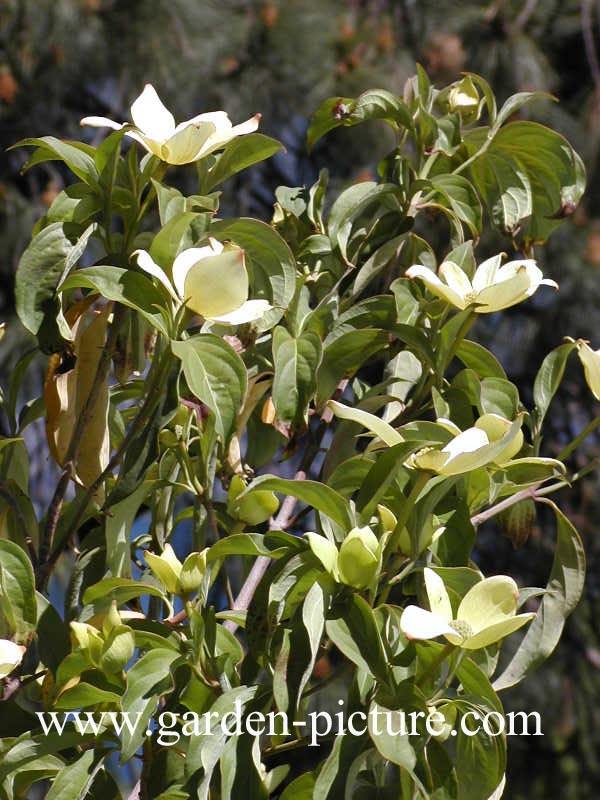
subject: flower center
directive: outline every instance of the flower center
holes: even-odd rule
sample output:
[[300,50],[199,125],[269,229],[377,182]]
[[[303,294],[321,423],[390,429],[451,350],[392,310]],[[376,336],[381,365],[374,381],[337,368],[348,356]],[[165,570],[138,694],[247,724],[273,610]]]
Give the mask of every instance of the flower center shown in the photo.
[[463,639],[463,641],[473,636],[473,630],[470,624],[462,620],[452,620],[450,624]]

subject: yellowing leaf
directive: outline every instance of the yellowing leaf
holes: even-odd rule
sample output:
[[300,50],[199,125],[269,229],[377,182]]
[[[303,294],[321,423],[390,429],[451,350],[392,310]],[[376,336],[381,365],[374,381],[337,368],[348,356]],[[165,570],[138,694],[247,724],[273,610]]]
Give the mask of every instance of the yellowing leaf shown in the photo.
[[[46,431],[50,452],[59,465],[64,466],[71,450],[73,434],[78,421],[87,403],[95,378],[105,343],[106,329],[111,306],[107,305],[101,313],[90,310],[89,301],[73,307],[66,315],[67,321],[71,325],[74,347],[72,368],[65,371],[59,355],[54,355],[50,358],[45,380],[46,420]],[[95,401],[89,410],[88,421],[83,430],[74,476],[83,486],[89,486],[107,466],[110,453],[108,422],[108,410],[109,390],[107,377],[100,387]]]

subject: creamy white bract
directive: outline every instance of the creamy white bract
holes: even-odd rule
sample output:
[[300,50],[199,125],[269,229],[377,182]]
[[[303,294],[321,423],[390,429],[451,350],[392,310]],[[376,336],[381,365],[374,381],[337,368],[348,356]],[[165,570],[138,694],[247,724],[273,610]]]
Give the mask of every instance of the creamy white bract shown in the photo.
[[127,126],[126,135],[138,142],[149,152],[168,164],[179,165],[194,162],[222,148],[230,141],[238,136],[257,131],[261,114],[257,115],[234,127],[225,111],[203,113],[176,125],[173,115],[163,104],[151,83],[147,85],[131,106],[132,127],[128,122],[118,123],[105,117],[91,116],[82,119],[80,124],[96,127],[107,127],[117,131]]

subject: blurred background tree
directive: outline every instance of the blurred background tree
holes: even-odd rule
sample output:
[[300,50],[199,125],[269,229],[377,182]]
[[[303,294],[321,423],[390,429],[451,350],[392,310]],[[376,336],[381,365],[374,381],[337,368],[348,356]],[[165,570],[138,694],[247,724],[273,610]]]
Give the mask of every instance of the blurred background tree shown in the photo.
[[[470,69],[490,81],[500,101],[516,91],[551,91],[561,102],[540,101],[521,112],[562,132],[586,160],[590,186],[583,205],[536,255],[545,273],[560,282],[561,292],[553,298],[547,293],[501,315],[487,315],[476,331],[520,381],[522,397],[528,402],[540,354],[559,344],[564,335],[586,338],[600,348],[600,194],[597,188],[600,165],[600,7],[591,0],[496,0],[492,2],[461,2],[442,0],[129,0],[0,0],[0,318],[8,322],[0,363],[3,384],[19,354],[31,345],[13,319],[13,274],[34,223],[64,185],[61,168],[51,163],[21,175],[25,151],[4,149],[27,136],[80,137],[79,119],[89,113],[127,120],[129,107],[145,82],[152,82],[179,120],[204,110],[225,109],[236,123],[259,111],[263,114],[261,130],[282,140],[288,149],[263,166],[248,171],[227,190],[223,212],[271,217],[274,189],[280,184],[296,186],[314,181],[323,162],[332,165],[333,188],[376,175],[377,162],[392,145],[378,124],[334,132],[308,156],[304,142],[309,116],[323,99],[332,95],[353,96],[373,86],[399,93],[419,60],[436,83],[445,84]],[[600,564],[600,506],[596,500],[600,483],[596,476],[580,485],[568,511],[585,538],[590,573],[584,600],[569,622],[557,653],[535,678],[509,695],[507,709],[541,711],[545,737],[516,738],[509,743],[509,798],[596,799],[600,782]],[[494,525],[480,532],[478,558],[484,571],[511,572],[531,585],[544,585],[551,559],[552,533],[541,514],[526,543],[516,550]],[[598,409],[575,366],[557,398],[544,454],[553,455],[596,416]],[[42,430],[32,427],[39,455],[32,479],[32,494],[43,506],[53,485]],[[497,241],[482,241],[479,256],[496,250]],[[32,378],[41,392],[43,358]],[[598,436],[588,438],[589,455],[598,454]],[[84,137],[103,136],[94,129],[85,129]]]

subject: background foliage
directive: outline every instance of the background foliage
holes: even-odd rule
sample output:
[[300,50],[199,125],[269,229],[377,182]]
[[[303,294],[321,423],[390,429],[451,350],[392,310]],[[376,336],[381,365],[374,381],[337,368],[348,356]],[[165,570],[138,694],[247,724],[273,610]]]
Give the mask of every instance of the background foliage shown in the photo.
[[[152,81],[179,119],[195,108],[225,108],[235,120],[263,112],[262,130],[283,140],[288,151],[240,178],[227,192],[225,208],[236,214],[271,215],[272,190],[277,184],[298,185],[313,183],[323,162],[335,163],[334,186],[374,174],[375,165],[388,146],[378,125],[333,132],[308,157],[304,146],[308,114],[328,95],[353,96],[373,85],[399,92],[419,59],[439,84],[456,79],[462,69],[474,70],[490,80],[501,101],[516,91],[552,91],[562,102],[530,106],[524,113],[564,133],[586,161],[590,187],[582,210],[550,240],[540,259],[545,273],[560,282],[561,293],[490,318],[477,330],[522,386],[525,401],[539,360],[535,356],[557,345],[565,331],[599,344],[600,198],[596,192],[600,106],[596,8],[591,2],[462,3],[358,2],[233,2],[77,0],[41,3],[0,0],[0,144],[3,149],[32,132],[78,138],[78,119],[88,113],[102,113],[122,120],[144,81]],[[593,700],[600,690],[599,604],[596,485],[590,481],[576,495],[570,513],[585,537],[590,577],[583,602],[569,624],[555,659],[510,698],[515,708],[544,708],[545,739],[510,741],[511,797],[594,798],[600,775],[595,755],[600,747],[599,712]],[[23,150],[4,154],[1,164],[2,317],[6,319],[13,305],[11,276],[34,223],[61,189],[66,176],[55,162],[20,176]],[[492,535],[482,537],[478,553],[481,566],[504,572],[517,561],[525,584],[540,585],[552,554],[542,525],[521,555]],[[558,397],[548,449],[557,451],[596,414],[577,369],[572,370]],[[47,503],[53,477],[40,435],[37,492],[40,505]],[[7,374],[26,342],[14,339],[16,326],[9,326],[1,365]],[[493,238],[481,247],[497,252]],[[587,444],[593,457],[597,443],[593,437]]]

